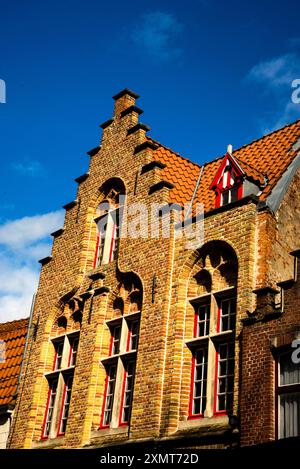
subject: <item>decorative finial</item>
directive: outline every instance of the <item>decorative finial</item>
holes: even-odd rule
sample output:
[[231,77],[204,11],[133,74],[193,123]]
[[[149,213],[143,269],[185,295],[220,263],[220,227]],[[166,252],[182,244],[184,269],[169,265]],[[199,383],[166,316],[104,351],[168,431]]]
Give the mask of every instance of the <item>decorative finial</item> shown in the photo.
[[228,144],[227,149],[227,154],[228,152],[231,156],[233,149],[233,148],[231,144]]

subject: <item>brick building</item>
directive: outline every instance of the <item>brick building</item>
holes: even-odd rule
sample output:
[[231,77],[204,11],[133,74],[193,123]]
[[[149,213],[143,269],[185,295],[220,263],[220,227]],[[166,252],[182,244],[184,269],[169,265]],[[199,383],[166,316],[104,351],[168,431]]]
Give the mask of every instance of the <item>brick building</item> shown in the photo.
[[14,321],[0,324],[0,449],[6,448],[7,439],[9,434],[14,414],[16,399],[20,383],[19,379],[21,370],[23,356],[26,340],[28,323],[28,319]]
[[[292,418],[282,397],[278,413],[277,350],[297,335],[297,321],[291,296],[288,312],[282,312],[282,291],[288,287],[286,281],[294,278],[294,262],[290,252],[297,250],[300,222],[299,195],[300,125],[298,121],[234,151],[229,145],[225,155],[201,166],[195,164],[146,135],[150,128],[138,121],[142,111],[136,104],[137,94],[127,89],[114,96],[115,104],[113,118],[104,123],[101,144],[89,152],[90,162],[88,172],[77,178],[78,188],[76,199],[64,206],[66,211],[64,227],[51,234],[54,238],[51,256],[41,260],[42,267],[32,320],[38,327],[29,334],[30,347],[25,360],[27,373],[23,377],[17,417],[10,438],[10,448],[58,448],[99,447],[142,442],[164,442],[174,447],[191,446],[211,448],[267,442],[276,438],[277,429]],[[293,435],[299,434],[299,426],[295,425]],[[201,219],[201,203],[205,213]]]

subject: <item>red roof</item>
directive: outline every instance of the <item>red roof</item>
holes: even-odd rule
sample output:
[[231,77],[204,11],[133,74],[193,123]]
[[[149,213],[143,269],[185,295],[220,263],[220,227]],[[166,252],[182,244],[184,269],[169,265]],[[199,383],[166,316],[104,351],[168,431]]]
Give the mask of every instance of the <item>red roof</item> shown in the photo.
[[5,323],[0,323],[0,406],[10,404],[14,402],[14,397],[17,391],[17,388],[21,365],[24,349],[28,325],[28,319],[23,319]]
[[[281,129],[277,130],[234,151],[233,155],[243,170],[246,174],[246,176],[262,186],[262,192],[260,199],[265,200],[298,153],[294,146],[300,138],[300,119],[295,122],[287,125]],[[162,161],[166,166],[162,171],[162,178],[172,183],[175,187],[170,190],[170,202],[174,203],[178,203],[182,205],[191,201],[199,175],[201,170],[201,166],[183,157],[177,153],[148,137],[148,139],[160,145],[153,153],[153,159]],[[205,164],[196,196],[194,202],[203,203],[206,212],[215,208],[215,192],[209,188],[220,166],[225,155]],[[263,187],[266,180],[268,185]]]

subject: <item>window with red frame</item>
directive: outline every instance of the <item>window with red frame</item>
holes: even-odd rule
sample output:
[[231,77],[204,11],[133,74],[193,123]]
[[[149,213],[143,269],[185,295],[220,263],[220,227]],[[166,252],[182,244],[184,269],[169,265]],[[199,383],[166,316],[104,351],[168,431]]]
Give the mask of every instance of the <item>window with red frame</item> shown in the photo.
[[109,425],[111,421],[113,404],[114,400],[115,387],[116,379],[117,367],[114,363],[113,365],[110,365],[107,371],[106,384],[106,385],[103,414],[102,426],[104,427],[109,426]]
[[208,351],[207,346],[206,348],[202,348],[195,351],[192,362],[192,384],[191,382],[192,393],[190,405],[190,416],[203,416],[206,408],[207,390],[207,363]]
[[218,327],[220,332],[228,331],[235,329],[236,317],[236,298],[228,298],[218,298],[219,313],[218,311],[219,316],[218,320],[219,322]]
[[60,369],[61,367],[63,352],[64,343],[64,339],[57,342],[56,341],[54,345],[55,349],[55,361],[53,369],[56,370]]
[[97,228],[98,232],[97,234],[96,249],[94,263],[94,268],[97,267],[102,264],[102,262],[104,254],[104,250],[106,235],[107,227],[108,215],[104,215],[101,219],[97,221]]
[[195,325],[194,336],[196,337],[207,336],[209,335],[210,325],[210,303],[197,303],[194,305],[195,311]]
[[105,211],[105,213],[95,219],[97,226],[97,233],[96,250],[94,260],[94,268],[104,264],[110,263],[116,259],[118,254],[121,225],[122,206],[117,206],[111,205],[106,201],[99,205],[99,211]]
[[61,436],[65,433],[69,412],[69,408],[71,396],[74,371],[76,362],[79,340],[79,333],[62,336],[59,340],[54,339],[53,343],[55,355],[52,372],[47,374],[47,378],[49,383],[49,389],[43,427],[42,434],[42,439],[52,438],[57,436]]
[[139,334],[139,320],[135,320],[128,323],[128,343],[127,350],[129,351],[136,350],[138,346]]
[[77,354],[79,341],[79,337],[74,337],[70,338],[70,355],[69,362],[68,366],[75,366],[76,364]]
[[120,347],[121,329],[121,324],[118,324],[111,327],[111,348],[110,355],[115,355],[119,354]]
[[58,380],[57,379],[53,379],[49,384],[48,399],[47,406],[42,437],[44,438],[48,438],[50,431],[54,410],[54,406],[56,398]]
[[217,386],[215,397],[215,412],[221,412],[228,413],[232,411],[233,399],[234,375],[234,342],[221,343],[217,345],[217,356],[216,379],[216,388]]
[[61,412],[59,426],[58,435],[62,435],[65,433],[66,429],[69,412],[69,408],[71,399],[72,386],[73,382],[73,375],[69,375],[69,376],[64,377],[65,381],[65,383],[63,395],[63,400],[61,408]]
[[[228,414],[232,410],[234,386],[234,333],[236,321],[236,289],[234,286],[222,291],[216,291],[212,289],[211,293],[204,293],[202,297],[192,298],[190,302],[194,309],[194,329],[193,337],[185,342],[191,351],[192,360],[191,369],[191,380],[189,410],[189,418],[211,417],[221,413]],[[214,379],[214,383],[208,383],[209,376]],[[209,374],[208,369],[212,370]]]
[[[110,427],[114,428],[123,425],[128,425],[130,421],[132,402],[136,357],[138,347],[139,333],[139,312],[135,312],[114,320],[108,321],[108,325],[111,335],[109,356],[103,359],[103,364],[106,370],[106,377],[100,425],[100,429]],[[116,382],[123,383],[116,388]]]
[[135,363],[134,361],[129,361],[125,366],[124,374],[122,402],[120,420],[120,424],[127,424],[129,423],[131,411],[134,381]]

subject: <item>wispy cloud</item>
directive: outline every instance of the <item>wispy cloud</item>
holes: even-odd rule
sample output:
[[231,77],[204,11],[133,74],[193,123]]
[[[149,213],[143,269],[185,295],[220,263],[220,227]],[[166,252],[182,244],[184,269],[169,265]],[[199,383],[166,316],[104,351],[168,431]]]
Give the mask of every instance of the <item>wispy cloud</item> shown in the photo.
[[272,112],[267,112],[265,116],[258,118],[262,124],[263,133],[267,133],[283,126],[287,123],[300,118],[300,105],[292,102],[292,94],[293,90],[292,85],[293,80],[300,78],[300,57],[295,53],[289,53],[256,64],[249,72],[246,78],[246,82],[251,85],[255,84],[260,86],[260,87],[271,102],[272,106]]
[[25,317],[29,315],[32,296],[37,286],[39,273],[39,268],[37,260],[49,254],[51,246],[49,234],[53,231],[62,226],[64,214],[63,211],[57,211],[7,222],[0,225],[0,322],[3,322]]
[[283,85],[291,86],[291,82],[300,75],[300,61],[299,57],[295,53],[291,53],[268,60],[260,63],[254,66],[250,71],[248,76],[248,80],[253,80],[267,85],[271,89],[277,88]]
[[183,29],[183,26],[173,14],[159,11],[151,12],[143,15],[138,25],[132,34],[132,38],[136,45],[141,48],[151,57],[158,60],[163,60],[177,59],[183,52],[182,46],[178,45],[179,36]]
[[30,160],[26,160],[22,162],[15,162],[11,164],[11,166],[13,170],[22,174],[27,175],[34,177],[36,176],[40,176],[45,172],[44,168],[39,161]]

